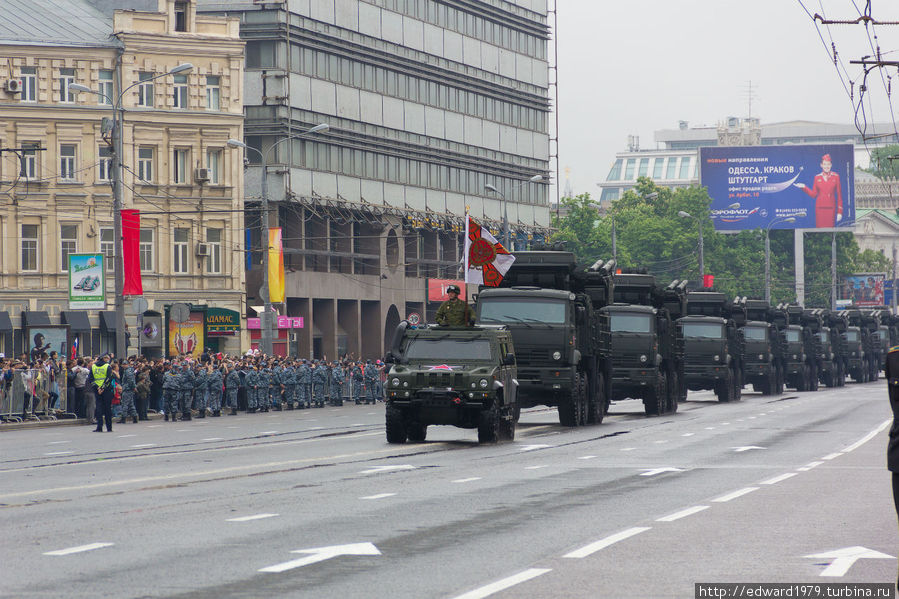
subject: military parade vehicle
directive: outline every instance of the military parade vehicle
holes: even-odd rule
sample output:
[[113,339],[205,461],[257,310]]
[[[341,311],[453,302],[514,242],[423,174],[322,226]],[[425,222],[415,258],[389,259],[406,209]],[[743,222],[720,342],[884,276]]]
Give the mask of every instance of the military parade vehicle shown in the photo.
[[396,330],[393,345],[386,358],[391,365],[385,387],[386,415],[386,434],[388,443],[404,443],[408,440],[424,442],[428,425],[450,425],[462,428],[477,429],[479,442],[486,443],[513,439],[518,418],[515,350],[511,333],[503,326],[452,327],[434,326],[413,327],[403,320]]
[[736,323],[742,334],[744,353],[744,382],[752,385],[753,389],[765,395],[778,395],[784,392],[784,340],[778,329],[772,322],[772,310],[770,305],[763,300],[742,297],[734,299],[734,304],[742,309],[734,309],[733,314]]
[[610,370],[608,317],[599,309],[612,301],[612,270],[615,263],[598,261],[588,268],[578,265],[572,252],[558,250],[516,252],[516,259],[498,287],[481,287],[476,302],[477,321],[482,325],[503,324],[511,330],[516,349],[519,386],[518,400],[521,407],[544,405],[558,408],[559,423],[567,427],[602,422],[609,405]]
[[[734,308],[725,295],[710,288],[686,292],[686,315],[676,320],[683,333],[684,355],[684,380],[688,390],[713,390],[720,402],[727,402],[740,400],[744,375],[744,357],[742,337],[731,314]],[[677,281],[668,288],[677,286]]]
[[[675,291],[666,297],[665,290],[659,287],[654,276],[643,271],[615,273],[613,282],[615,302],[601,309],[601,313],[608,316],[611,334],[612,378],[611,397],[613,401],[629,398],[642,399],[646,415],[659,415],[676,411],[683,387],[683,338],[666,302],[682,302]],[[675,314],[685,313],[685,306],[677,306]]]
[[853,308],[842,311],[842,315],[847,319],[847,340],[849,344],[849,373],[855,382],[865,383],[877,380],[882,366],[883,358],[881,351],[879,329],[880,324],[878,315],[870,311]]
[[[776,314],[780,329],[786,340],[786,345],[784,355],[784,372],[786,384],[798,391],[813,391],[818,389],[818,376],[817,363],[820,352],[818,340],[802,323],[803,308],[797,304],[783,304],[778,305]],[[781,324],[785,318],[786,324]]]
[[820,354],[819,381],[827,387],[835,387],[844,385],[843,357],[845,341],[839,328],[830,327],[832,321],[829,309],[819,308],[805,309],[804,318],[813,335],[818,338]]

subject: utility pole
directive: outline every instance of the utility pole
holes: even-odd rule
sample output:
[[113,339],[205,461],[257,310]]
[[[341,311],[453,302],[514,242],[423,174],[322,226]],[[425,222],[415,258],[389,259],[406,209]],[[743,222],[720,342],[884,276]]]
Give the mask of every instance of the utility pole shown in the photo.
[[831,310],[836,311],[837,291],[837,272],[836,259],[837,255],[836,250],[836,232],[832,232],[831,261],[832,293]]

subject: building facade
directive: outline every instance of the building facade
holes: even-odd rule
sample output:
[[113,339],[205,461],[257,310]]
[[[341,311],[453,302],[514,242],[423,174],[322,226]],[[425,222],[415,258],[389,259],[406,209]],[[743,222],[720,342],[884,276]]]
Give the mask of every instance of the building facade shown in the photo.
[[[125,302],[131,352],[169,353],[167,310],[175,301],[191,304],[202,315],[213,308],[244,314],[243,191],[243,157],[226,142],[243,136],[243,42],[239,39],[238,20],[196,14],[195,1],[153,0],[150,11],[116,11],[100,2],[72,0],[62,4],[48,0],[7,0],[0,8],[7,29],[0,30],[0,50],[7,59],[0,66],[0,166],[2,179],[0,217],[0,330],[0,353],[28,352],[30,327],[68,323],[71,341],[78,338],[79,354],[107,352],[115,349],[112,305],[114,236],[112,181],[114,177],[110,124],[116,107],[121,106],[123,144],[122,163],[124,208],[140,210],[140,268],[146,306]],[[68,254],[103,253],[107,263],[107,311],[69,311]],[[241,350],[240,321],[218,338],[209,337],[211,344],[229,352]],[[156,326],[155,335],[138,333],[138,315]],[[166,73],[184,62],[194,66],[174,76]],[[88,87],[93,93],[73,90],[72,85]]]
[[[281,227],[285,246],[286,300],[278,309],[292,327],[277,330],[275,353],[332,358],[346,353],[366,357],[381,357],[398,321],[412,315],[430,321],[447,280],[459,279],[465,211],[498,234],[506,212],[516,248],[546,233],[548,226],[549,113],[546,0],[318,0],[296,1],[199,0],[201,12],[241,17],[241,35],[247,43],[245,111],[247,152],[248,246],[252,249],[248,283],[248,304],[259,307],[261,217],[254,201],[261,197],[261,177],[267,177],[268,199],[276,203],[267,225]],[[321,123],[330,126],[326,132],[305,133]],[[545,181],[530,182],[539,174]]]

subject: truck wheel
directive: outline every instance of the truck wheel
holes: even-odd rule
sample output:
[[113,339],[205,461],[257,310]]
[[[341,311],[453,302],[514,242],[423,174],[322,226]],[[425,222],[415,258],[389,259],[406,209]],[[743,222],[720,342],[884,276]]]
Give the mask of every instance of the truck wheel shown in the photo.
[[784,380],[783,373],[782,369],[777,369],[776,378],[775,395],[782,395],[784,392]]
[[734,386],[733,401],[740,401],[742,397],[743,382],[742,371],[737,370],[734,375]]
[[402,444],[406,442],[408,434],[402,410],[391,405],[386,406],[386,434],[388,443],[397,444]]
[[596,374],[596,379],[594,387],[594,391],[589,406],[589,415],[588,422],[592,424],[601,424],[605,414],[608,399],[604,392],[605,388],[605,380],[602,372]]
[[478,436],[479,443],[496,443],[500,435],[501,421],[500,412],[495,404],[490,409],[481,411],[479,415]]
[[408,427],[408,440],[414,442],[421,442],[425,441],[427,432],[427,425],[416,423],[410,423]]
[[669,373],[667,381],[667,406],[666,411],[673,414],[677,412],[680,387],[679,377],[675,371]]
[[719,402],[730,402],[733,398],[734,386],[733,373],[729,368],[725,379],[717,381],[715,392]]
[[659,415],[664,414],[666,407],[667,400],[666,396],[667,386],[667,378],[664,373],[660,373],[658,380],[655,386],[647,390],[647,394],[644,400],[644,404],[645,414],[649,416],[654,415]]
[[578,386],[579,390],[578,395],[578,426],[582,426],[587,424],[589,419],[590,402],[588,381],[586,373],[580,373],[578,377]]
[[512,409],[504,408],[501,421],[500,430],[500,439],[508,441],[514,441],[517,420],[513,418]]

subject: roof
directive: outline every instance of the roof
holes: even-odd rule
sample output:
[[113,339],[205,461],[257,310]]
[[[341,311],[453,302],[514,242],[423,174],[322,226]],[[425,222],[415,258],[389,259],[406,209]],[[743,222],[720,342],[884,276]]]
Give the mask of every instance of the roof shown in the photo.
[[890,221],[899,227],[899,215],[893,210],[869,209],[864,209],[858,208],[856,211],[856,223],[864,218],[875,215]]
[[105,16],[93,7],[85,0],[1,0],[0,5],[0,43],[20,45],[88,47],[117,47],[121,44],[112,35],[112,18]]

